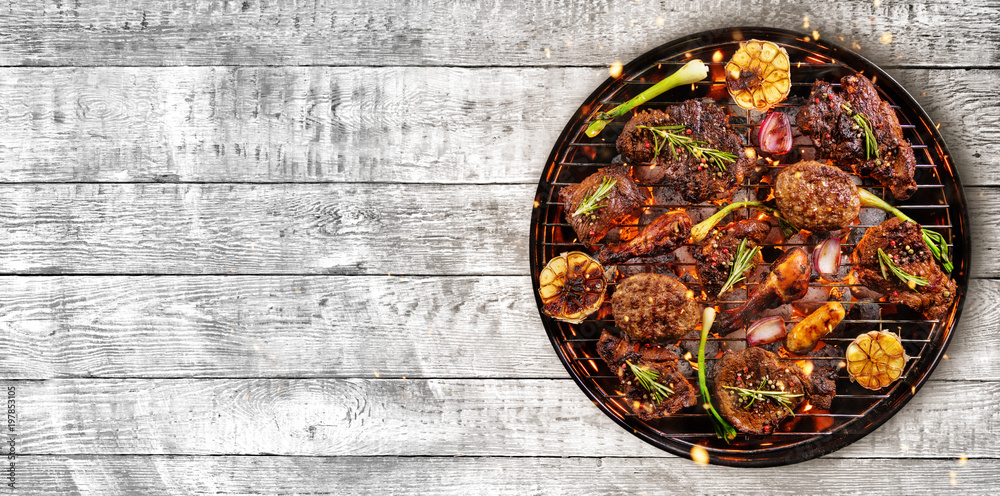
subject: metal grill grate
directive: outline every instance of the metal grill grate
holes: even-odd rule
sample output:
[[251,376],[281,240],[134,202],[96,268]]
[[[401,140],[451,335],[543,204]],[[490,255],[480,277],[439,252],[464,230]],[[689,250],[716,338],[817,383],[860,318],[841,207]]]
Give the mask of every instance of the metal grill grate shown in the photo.
[[[918,164],[915,176],[919,188],[911,199],[896,205],[924,226],[939,231],[950,241],[955,265],[954,276],[961,292],[951,313],[943,320],[929,320],[906,308],[877,301],[879,319],[847,318],[848,336],[823,339],[839,348],[841,356],[813,357],[816,366],[840,362],[843,350],[854,336],[873,328],[898,332],[910,358],[901,379],[885,390],[873,392],[851,383],[842,369],[838,371],[837,394],[829,411],[800,411],[769,436],[740,435],[729,445],[716,438],[709,418],[700,407],[687,408],[664,419],[642,422],[623,404],[619,381],[598,356],[595,345],[603,329],[614,327],[613,319],[604,310],[578,326],[541,317],[561,359],[584,391],[613,419],[650,443],[685,457],[695,444],[706,448],[713,463],[748,466],[779,465],[812,458],[846,445],[880,425],[913,396],[942,355],[966,295],[968,250],[967,218],[961,187],[943,142],[921,108],[887,75],[864,59],[836,47],[818,44],[789,31],[742,29],[702,33],[655,49],[627,66],[620,80],[606,82],[583,104],[558,141],[541,178],[532,217],[531,261],[537,299],[537,276],[550,258],[569,250],[588,251],[575,240],[575,234],[565,219],[557,195],[560,187],[576,183],[611,163],[617,152],[613,143],[631,114],[608,125],[602,134],[592,139],[582,133],[590,116],[622,103],[668,75],[690,59],[700,58],[710,66],[709,80],[673,90],[639,108],[662,108],[692,98],[712,97],[727,110],[731,125],[742,133],[749,147],[757,115],[732,104],[724,85],[723,67],[738,47],[738,39],[767,39],[785,46],[792,63],[792,87],[788,98],[779,109],[792,118],[808,97],[814,79],[837,83],[842,76],[859,73],[874,77],[881,96],[896,109],[906,138],[912,143]],[[666,210],[685,208],[694,218],[699,212],[712,213],[718,206],[679,204],[650,205],[637,228]],[[811,155],[811,141],[796,136],[794,150],[769,167],[780,168]],[[863,186],[895,204],[880,184],[865,178]],[[758,189],[771,186],[743,184],[742,195],[754,199]],[[811,286],[853,288],[854,284],[813,282]],[[872,224],[859,224],[850,227],[860,234]],[[712,341],[723,343],[736,340],[713,336]],[[766,245],[762,247],[807,246],[802,244]],[[685,262],[668,262],[672,266],[693,265]],[[733,299],[722,303],[740,304],[745,300]],[[801,357],[786,357],[787,361],[802,361]],[[845,251],[853,250],[854,244],[845,243]],[[656,184],[639,184],[656,189]]]

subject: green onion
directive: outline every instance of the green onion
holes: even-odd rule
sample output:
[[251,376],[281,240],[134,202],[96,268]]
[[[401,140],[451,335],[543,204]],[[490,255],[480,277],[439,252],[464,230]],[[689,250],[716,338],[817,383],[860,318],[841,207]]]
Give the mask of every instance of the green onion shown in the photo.
[[727,443],[736,437],[736,431],[717,411],[712,405],[710,396],[707,385],[705,361],[705,349],[708,332],[714,322],[716,312],[713,307],[706,307],[703,313],[703,323],[698,354],[698,375],[701,394],[704,400],[704,408],[710,413],[717,436],[722,439]]
[[[922,228],[922,236],[925,243],[935,259],[940,261],[944,270],[949,273],[953,270],[953,265],[950,259],[948,244],[943,235],[935,231],[924,228]],[[898,209],[890,205],[880,198],[863,188],[857,188],[862,205],[869,207],[878,208],[892,214],[902,220],[919,224],[911,218]]]
[[641,93],[627,102],[616,107],[607,112],[599,113],[595,116],[596,120],[589,125],[585,132],[588,137],[596,137],[610,121],[625,114],[632,109],[665,92],[676,87],[697,82],[708,77],[708,67],[700,60],[696,59],[689,62],[672,74]]

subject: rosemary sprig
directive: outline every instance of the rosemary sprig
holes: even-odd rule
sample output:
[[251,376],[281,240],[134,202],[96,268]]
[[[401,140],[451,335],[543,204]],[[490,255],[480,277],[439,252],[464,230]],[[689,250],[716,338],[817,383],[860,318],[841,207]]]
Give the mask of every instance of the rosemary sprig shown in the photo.
[[852,110],[850,103],[844,102],[842,106],[848,116],[852,118],[859,127],[864,132],[866,160],[870,160],[872,155],[879,159],[879,154],[877,148],[877,142],[869,119],[863,113]]
[[721,172],[726,172],[726,163],[734,163],[737,159],[736,155],[711,148],[705,147],[708,143],[700,140],[696,140],[686,135],[673,132],[686,129],[685,125],[675,125],[673,126],[637,126],[636,129],[645,129],[652,132],[654,140],[654,160],[658,157],[664,146],[669,143],[673,159],[678,160],[678,150],[683,149],[695,157],[711,163]]
[[736,391],[742,399],[749,399],[750,401],[744,407],[749,408],[756,400],[764,401],[765,398],[770,398],[785,408],[788,412],[794,416],[794,413],[791,408],[793,398],[801,397],[804,394],[792,394],[786,391],[766,390],[762,389],[768,378],[764,378],[756,389],[752,390],[744,388],[728,386],[724,386],[724,388]]
[[928,279],[910,274],[900,269],[890,257],[879,247],[878,254],[881,271],[883,278],[889,280],[886,270],[887,265],[889,270],[912,290],[917,286],[924,286],[929,284]]
[[662,383],[658,382],[659,374],[657,371],[644,367],[636,365],[629,361],[626,361],[632,373],[636,378],[641,386],[646,390],[650,392],[656,402],[660,402],[670,395],[674,395],[674,391]]
[[738,248],[732,264],[731,263],[730,272],[727,281],[718,294],[720,298],[726,291],[739,282],[745,279],[744,273],[749,267],[757,253],[760,251],[760,247],[756,246],[752,249],[748,250],[746,246],[747,242],[745,237],[741,242]]
[[607,206],[597,204],[608,196],[618,180],[611,180],[610,177],[605,176],[598,188],[586,196],[572,216],[573,217],[583,214],[589,214]]

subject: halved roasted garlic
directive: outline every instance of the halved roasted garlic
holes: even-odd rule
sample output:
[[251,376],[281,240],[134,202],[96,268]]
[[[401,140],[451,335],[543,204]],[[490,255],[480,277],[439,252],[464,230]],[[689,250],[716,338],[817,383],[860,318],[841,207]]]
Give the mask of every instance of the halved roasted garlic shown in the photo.
[[731,96],[740,107],[764,112],[778,104],[788,96],[790,88],[789,58],[785,49],[770,41],[750,40],[742,43],[725,68],[727,87]]
[[885,331],[873,331],[858,336],[848,347],[846,351],[846,357],[847,369],[851,380],[868,389],[876,390],[886,387],[900,377],[908,359],[906,355],[899,337],[895,334]]
[[575,251],[562,254],[550,260],[539,276],[539,292],[543,305],[542,309],[544,313],[556,319],[575,324],[581,322],[600,308],[605,298],[606,286],[603,266],[584,252]]

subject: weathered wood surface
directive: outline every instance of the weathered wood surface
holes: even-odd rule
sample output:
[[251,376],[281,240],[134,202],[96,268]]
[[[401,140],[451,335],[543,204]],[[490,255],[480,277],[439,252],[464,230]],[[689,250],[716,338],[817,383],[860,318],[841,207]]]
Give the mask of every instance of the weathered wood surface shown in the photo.
[[[148,184],[64,184],[0,185],[0,271],[11,274],[287,274],[529,275],[528,236],[535,185],[333,184]],[[972,277],[1000,277],[1000,259],[994,240],[1000,237],[1000,188],[967,187],[972,235]]]
[[[184,67],[176,68],[3,68],[0,88],[0,182],[308,182],[535,183],[560,132],[587,95],[607,77],[607,71],[599,68],[253,67]],[[966,185],[999,185],[1000,173],[1000,70],[900,69],[890,71],[940,126]]]
[[[598,410],[571,379],[371,379],[179,379],[7,381],[16,387],[21,407],[18,413],[18,449],[20,454],[255,454],[339,456],[585,456],[664,456],[664,452],[634,437]],[[879,429],[829,457],[868,458],[934,458],[963,456],[997,458],[1000,454],[999,382],[932,381],[901,411]]]
[[[807,33],[817,30],[822,38],[852,46],[879,64],[966,66],[996,65],[1000,58],[1000,36],[994,26],[998,6],[990,0],[965,1],[927,0],[912,2],[857,0],[824,4],[803,0],[781,3],[710,0],[694,3],[624,2],[581,0],[535,2],[528,8],[516,0],[458,3],[445,0],[400,3],[396,2],[330,1],[297,3],[262,1],[197,1],[181,4],[168,0],[148,0],[123,4],[107,0],[34,4],[11,3],[0,19],[3,47],[0,65],[416,65],[424,66],[605,65],[616,59],[628,60],[661,43],[703,30],[742,25],[772,26]],[[881,44],[883,33],[892,33],[892,43]]]
[[[149,0],[136,2],[9,3],[0,9],[0,280],[0,385],[17,386],[18,492],[33,494],[654,494],[669,491],[740,494],[864,493],[877,494],[997,494],[1000,452],[1000,308],[1000,264],[992,242],[1000,235],[1000,30],[1000,7],[992,0],[793,2],[538,2],[266,2]],[[537,318],[528,277],[527,234],[535,182],[562,125],[617,59],[625,61],[678,36],[737,23],[784,27],[850,46],[891,72],[940,124],[968,188],[974,250],[970,301],[945,359],[913,401],[883,427],[845,449],[798,466],[750,471],[700,466],[657,450],[624,431],[589,402],[558,362]]]
[[[126,378],[375,378],[568,378],[541,325],[529,277],[357,277],[292,276],[278,277],[37,277],[0,277],[0,330],[5,338],[0,343],[0,377],[24,379],[79,377]],[[968,301],[945,360],[937,367],[930,380],[996,380],[1000,375],[1000,309],[994,304],[1000,297],[1000,280],[972,280]]]
[[993,459],[955,459],[925,460],[873,459],[859,460],[824,458],[786,467],[746,470],[714,466],[699,466],[678,457],[654,458],[621,458],[421,457],[342,457],[338,458],[233,456],[192,457],[186,456],[62,456],[44,457],[22,457],[23,478],[16,493],[28,495],[52,494],[42,488],[62,487],[61,494],[152,495],[192,494],[196,495],[245,494],[292,495],[302,494],[340,496],[359,495],[463,495],[545,495],[596,496],[610,494],[676,494],[784,495],[861,493],[868,495],[994,495],[1000,462]]

